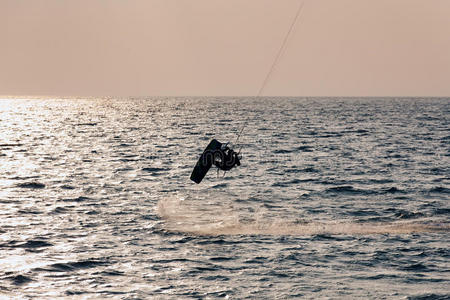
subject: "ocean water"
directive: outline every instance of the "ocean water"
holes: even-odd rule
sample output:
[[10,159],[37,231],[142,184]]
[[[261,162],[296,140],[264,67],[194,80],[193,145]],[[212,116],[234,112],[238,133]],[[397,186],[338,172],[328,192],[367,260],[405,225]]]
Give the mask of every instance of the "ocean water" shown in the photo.
[[[348,98],[162,98],[96,99],[8,98],[0,101],[0,298],[153,299],[450,299],[450,98]],[[240,129],[246,125],[236,149],[242,149],[242,166],[225,174],[211,170],[199,186],[188,178],[200,154],[212,138],[234,142]]]

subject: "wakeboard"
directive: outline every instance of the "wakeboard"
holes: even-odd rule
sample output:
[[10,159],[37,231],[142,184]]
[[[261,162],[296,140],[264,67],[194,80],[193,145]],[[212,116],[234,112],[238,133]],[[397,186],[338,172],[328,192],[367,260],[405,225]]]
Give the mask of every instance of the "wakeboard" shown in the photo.
[[215,139],[213,139],[208,145],[204,151],[201,155],[194,168],[190,177],[191,180],[198,184],[201,182],[213,164],[214,156],[215,151],[220,150],[223,144]]

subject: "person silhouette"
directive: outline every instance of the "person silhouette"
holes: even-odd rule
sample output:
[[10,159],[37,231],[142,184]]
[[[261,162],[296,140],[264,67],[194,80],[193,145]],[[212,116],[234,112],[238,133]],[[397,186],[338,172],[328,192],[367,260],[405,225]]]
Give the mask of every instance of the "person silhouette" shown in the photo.
[[214,156],[213,164],[221,170],[225,171],[229,171],[230,170],[234,167],[236,166],[240,166],[240,163],[239,154],[225,145],[225,146],[215,151]]

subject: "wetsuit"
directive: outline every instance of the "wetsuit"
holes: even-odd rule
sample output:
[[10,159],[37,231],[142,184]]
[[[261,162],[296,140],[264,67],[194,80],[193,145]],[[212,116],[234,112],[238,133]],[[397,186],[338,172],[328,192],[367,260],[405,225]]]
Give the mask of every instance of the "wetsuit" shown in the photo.
[[237,153],[231,149],[227,147],[223,149],[217,150],[215,154],[214,161],[214,165],[218,167],[220,169],[224,171],[228,171],[232,169],[235,166],[240,166],[240,161]]

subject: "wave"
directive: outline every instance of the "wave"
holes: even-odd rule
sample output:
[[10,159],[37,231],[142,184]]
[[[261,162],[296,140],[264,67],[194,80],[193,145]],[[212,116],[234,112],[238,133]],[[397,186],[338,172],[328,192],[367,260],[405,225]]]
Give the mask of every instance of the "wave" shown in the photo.
[[83,196],[80,196],[76,198],[68,198],[59,200],[57,201],[70,202],[82,202],[90,200],[92,200],[91,198]]
[[10,276],[5,278],[8,279],[15,285],[22,285],[30,282],[33,280],[30,277],[22,275],[18,275],[14,276]]
[[430,191],[427,192],[431,193],[435,193],[450,194],[450,189],[445,187],[443,187],[437,186],[439,187],[434,187],[428,190]]
[[143,168],[142,171],[151,173],[155,173],[167,170],[163,168],[153,167],[145,167],[147,168]]
[[329,193],[343,194],[356,195],[365,195],[378,193],[376,191],[372,190],[367,190],[354,188],[353,186],[336,186],[338,187],[333,187],[326,189],[326,192]]
[[440,294],[430,293],[426,293],[424,294],[412,296],[407,297],[408,300],[446,300],[450,299],[450,295],[448,294]]
[[101,266],[108,265],[108,262],[104,260],[92,259],[86,259],[88,260],[83,260],[71,262],[59,263],[55,263],[44,267],[40,267],[33,270],[36,271],[59,272],[67,272],[74,271],[79,269],[83,269],[94,268],[98,266]]
[[0,144],[1,149],[2,148],[7,147],[9,148],[10,147],[20,147],[24,145],[25,144],[17,143],[2,143],[4,144]]
[[47,247],[53,246],[52,244],[42,240],[31,240],[24,242],[17,241],[13,240],[6,243],[0,244],[0,248],[25,248],[27,249]]
[[45,188],[45,184],[44,184],[37,182],[28,182],[26,183],[22,183],[17,185],[17,187],[22,188],[38,189],[42,189]]

